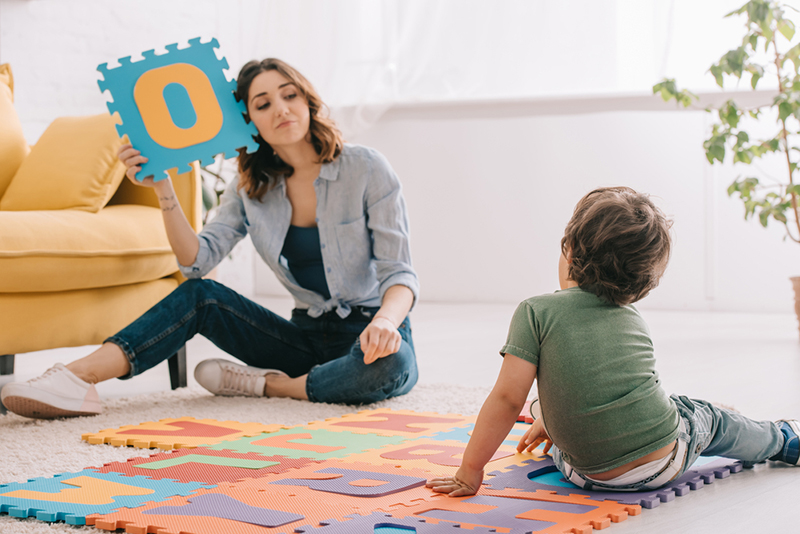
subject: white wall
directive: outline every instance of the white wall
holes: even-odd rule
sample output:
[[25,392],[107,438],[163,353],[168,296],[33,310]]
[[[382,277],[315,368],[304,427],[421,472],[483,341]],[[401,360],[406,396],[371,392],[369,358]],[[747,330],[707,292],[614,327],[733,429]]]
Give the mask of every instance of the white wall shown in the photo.
[[[514,301],[556,287],[555,265],[562,229],[579,197],[597,185],[625,184],[651,193],[676,220],[674,258],[661,287],[643,302],[645,308],[786,311],[791,309],[788,276],[800,273],[800,246],[781,242],[781,231],[742,220],[741,202],[727,199],[724,190],[738,171],[730,167],[709,168],[700,149],[710,118],[702,112],[677,111],[644,94],[662,76],[674,76],[694,90],[711,90],[708,64],[739,40],[741,21],[720,17],[744,0],[575,0],[557,5],[540,2],[470,2],[481,11],[465,13],[470,32],[448,23],[463,42],[436,38],[437,25],[410,17],[425,13],[426,2],[382,1],[356,17],[345,17],[363,5],[351,0],[331,4],[321,1],[204,0],[113,2],[94,0],[0,0],[0,62],[11,62],[16,77],[16,104],[27,138],[32,144],[55,117],[105,112],[105,99],[96,86],[98,64],[174,42],[184,43],[195,36],[217,37],[234,74],[247,59],[272,55],[285,58],[300,68],[318,87],[343,122],[364,109],[349,108],[347,95],[376,96],[364,93],[363,81],[370,79],[363,64],[394,74],[401,102],[384,102],[367,121],[368,129],[348,129],[350,141],[371,145],[385,153],[404,182],[412,223],[413,252],[426,300]],[[502,28],[505,21],[516,18],[508,37],[507,56],[469,63],[471,51],[497,44],[483,35],[478,47],[468,39],[473,27],[497,4],[505,10],[486,19],[486,27]],[[221,271],[225,279],[244,292],[252,292],[255,257],[245,243]],[[255,290],[274,293],[274,280],[262,270],[256,270]],[[439,1],[432,15],[449,22],[448,11],[463,3]],[[420,57],[425,47],[409,47],[414,42],[428,43],[433,55]],[[340,55],[347,55],[340,70],[329,61]],[[535,29],[535,38],[525,38],[520,28]],[[415,56],[402,57],[403,45]],[[602,65],[595,55],[609,56]]]
[[[563,229],[580,197],[596,186],[625,185],[650,194],[674,221],[675,245],[671,263],[660,286],[640,304],[651,309],[790,312],[794,302],[788,277],[800,275],[800,244],[782,242],[783,230],[773,225],[765,230],[755,221],[744,222],[742,202],[727,197],[726,188],[740,171],[731,165],[709,167],[701,147],[711,117],[703,111],[676,111],[674,107],[639,99],[643,111],[615,110],[612,102],[590,99],[579,104],[599,110],[573,114],[562,111],[569,108],[569,101],[549,102],[550,112],[520,103],[510,106],[499,103],[452,106],[411,106],[387,113],[376,126],[351,141],[375,147],[386,155],[403,181],[412,225],[412,254],[421,279],[423,299],[438,301],[515,301],[557,288],[556,266]],[[281,292],[266,269],[257,269],[256,291],[272,294]],[[777,175],[782,169],[765,162],[759,166]],[[521,116],[508,116],[518,109]]]

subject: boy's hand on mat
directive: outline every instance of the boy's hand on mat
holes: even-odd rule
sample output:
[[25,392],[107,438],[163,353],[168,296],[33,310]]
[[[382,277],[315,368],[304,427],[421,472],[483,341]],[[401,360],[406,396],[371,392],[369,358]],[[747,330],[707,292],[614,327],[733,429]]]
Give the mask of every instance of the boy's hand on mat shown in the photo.
[[552,445],[550,439],[544,428],[541,417],[540,419],[536,419],[528,430],[521,438],[517,446],[517,452],[522,452],[524,451],[531,452],[538,447],[541,443],[545,443],[544,453],[548,453]]
[[467,473],[462,466],[454,477],[443,477],[430,479],[426,484],[426,488],[430,488],[435,492],[442,493],[446,493],[451,497],[467,496],[476,494],[482,483],[484,472],[480,471],[473,473]]
[[379,359],[399,351],[401,346],[402,338],[395,325],[387,318],[380,316],[375,316],[359,337],[362,350],[364,354],[364,363],[368,365]]

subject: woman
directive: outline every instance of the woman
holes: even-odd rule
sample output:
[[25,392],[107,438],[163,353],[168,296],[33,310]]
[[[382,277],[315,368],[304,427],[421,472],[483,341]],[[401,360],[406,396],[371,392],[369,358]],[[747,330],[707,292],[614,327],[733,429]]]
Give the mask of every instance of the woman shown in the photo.
[[[169,357],[198,332],[247,365],[216,359],[202,361],[195,370],[197,382],[216,395],[271,396],[360,405],[407,393],[417,381],[417,369],[408,314],[418,295],[418,281],[410,260],[407,214],[398,179],[383,156],[372,149],[344,143],[333,122],[322,114],[324,105],[312,86],[299,72],[278,59],[248,62],[239,72],[237,94],[246,104],[248,117],[259,131],[257,152],[239,154],[239,176],[223,193],[217,216],[197,235],[179,207],[170,179],[141,184],[156,189],[170,244],[188,281],[91,354],[66,366],[59,364],[29,382],[6,384],[0,396],[7,409],[25,417],[46,418],[101,413],[100,401],[93,384],[112,378],[130,379]],[[290,322],[212,280],[201,280],[248,232],[258,253],[296,300]],[[128,144],[118,152],[131,180],[148,159]]]

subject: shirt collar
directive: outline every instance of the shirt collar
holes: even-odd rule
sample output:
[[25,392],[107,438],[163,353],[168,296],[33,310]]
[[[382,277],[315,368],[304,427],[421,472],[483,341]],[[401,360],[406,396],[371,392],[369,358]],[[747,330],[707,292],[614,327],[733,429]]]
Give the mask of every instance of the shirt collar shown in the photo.
[[321,167],[319,177],[331,181],[337,180],[339,172],[341,155],[329,163],[324,163]]

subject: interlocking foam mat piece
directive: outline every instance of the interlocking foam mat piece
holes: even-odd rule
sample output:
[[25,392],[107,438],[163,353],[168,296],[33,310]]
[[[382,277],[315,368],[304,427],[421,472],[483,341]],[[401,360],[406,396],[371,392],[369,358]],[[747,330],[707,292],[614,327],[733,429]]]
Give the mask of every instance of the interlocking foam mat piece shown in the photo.
[[267,432],[274,432],[286,427],[279,425],[265,425],[257,423],[242,423],[234,421],[198,420],[190,417],[171,419],[163,419],[157,422],[147,422],[136,425],[123,426],[117,429],[107,429],[94,433],[86,433],[81,436],[82,440],[95,444],[107,443],[116,446],[130,446],[142,448],[179,449],[214,444],[239,438],[244,436],[251,437]]
[[584,491],[565,481],[548,456],[539,451],[517,454],[514,447],[529,425],[518,422],[486,467],[487,479],[477,496],[450,498],[424,488],[429,477],[455,474],[477,417],[381,409],[365,411],[294,427],[187,418],[167,419],[82,435],[89,443],[172,449],[145,457],[19,483],[0,485],[0,511],[21,518],[28,517],[140,534],[247,534],[454,533],[502,533],[587,534],[641,513],[641,509],[668,502],[741,470],[740,462],[716,458],[696,466],[670,485],[654,492],[624,493]]

